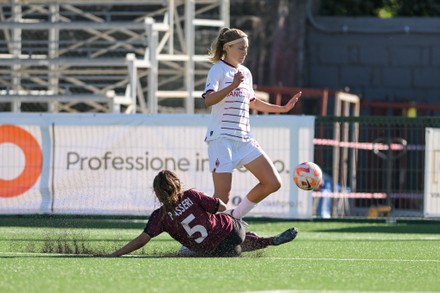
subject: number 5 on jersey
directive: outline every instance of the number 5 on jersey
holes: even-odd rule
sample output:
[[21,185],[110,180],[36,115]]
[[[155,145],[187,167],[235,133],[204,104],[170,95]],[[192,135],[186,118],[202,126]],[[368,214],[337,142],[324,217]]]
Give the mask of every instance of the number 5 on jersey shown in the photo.
[[189,236],[193,236],[193,235],[198,232],[202,235],[194,240],[198,243],[204,242],[203,241],[208,235],[207,231],[205,227],[201,225],[194,225],[192,228],[189,223],[195,219],[195,215],[191,214],[187,216],[181,223],[184,229],[185,229]]

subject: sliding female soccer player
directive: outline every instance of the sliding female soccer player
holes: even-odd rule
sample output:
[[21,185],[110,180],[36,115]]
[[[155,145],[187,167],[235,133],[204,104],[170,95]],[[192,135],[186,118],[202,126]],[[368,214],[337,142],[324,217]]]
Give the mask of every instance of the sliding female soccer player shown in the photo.
[[239,256],[241,252],[261,249],[271,245],[279,245],[294,240],[298,232],[295,228],[291,228],[274,237],[260,237],[251,232],[246,232],[241,220],[236,219],[225,213],[216,213],[226,210],[226,205],[218,198],[214,198],[194,189],[183,191],[180,180],[174,172],[165,170],[158,173],[153,182],[154,191],[162,206],[154,211],[148,221],[144,230],[141,234],[124,246],[111,254],[110,256],[119,256],[127,254],[144,246],[153,238],[166,231],[173,238],[189,249],[190,256]]
[[208,156],[214,184],[214,197],[222,199],[226,204],[229,200],[232,181],[232,171],[242,165],[251,172],[260,182],[253,187],[234,210],[230,211],[234,217],[241,218],[257,205],[256,204],[281,187],[281,179],[273,163],[250,133],[249,114],[249,109],[265,112],[278,113],[285,113],[291,110],[301,96],[301,91],[296,94],[283,106],[268,103],[256,98],[254,94],[252,76],[248,68],[242,65],[246,57],[249,45],[247,36],[243,31],[233,28],[223,28],[212,45],[210,53],[211,60],[214,64],[209,71],[203,96],[206,105],[211,107],[211,120],[207,130],[206,141],[208,145]]

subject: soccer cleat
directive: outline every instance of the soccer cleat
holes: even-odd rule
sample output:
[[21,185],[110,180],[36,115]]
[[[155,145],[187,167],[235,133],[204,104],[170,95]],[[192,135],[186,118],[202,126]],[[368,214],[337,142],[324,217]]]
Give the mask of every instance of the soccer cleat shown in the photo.
[[298,230],[294,227],[291,228],[273,237],[272,242],[273,245],[280,245],[291,241],[295,239],[298,233]]
[[249,224],[243,220],[242,219],[238,219],[238,220],[243,226],[245,229],[248,225],[249,227]]
[[186,247],[187,246],[182,245],[179,250],[178,255],[181,256],[193,256],[198,255],[195,252]]
[[223,213],[231,215],[233,217],[234,217],[233,214],[234,209],[227,209],[229,210],[225,210]]
[[245,227],[249,226],[247,225],[249,224],[242,219],[240,218],[235,218],[233,214],[234,209],[227,209],[229,210],[225,210],[224,212],[221,212],[227,214],[231,216],[235,219],[236,219]]

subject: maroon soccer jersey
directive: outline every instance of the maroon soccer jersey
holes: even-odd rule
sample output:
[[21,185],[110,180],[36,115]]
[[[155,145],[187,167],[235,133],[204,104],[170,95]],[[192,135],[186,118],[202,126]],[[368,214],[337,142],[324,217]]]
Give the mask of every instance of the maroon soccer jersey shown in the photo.
[[152,238],[163,232],[167,232],[173,238],[195,252],[202,252],[204,253],[213,251],[222,241],[226,239],[234,228],[232,218],[225,214],[220,213],[216,215],[219,205],[219,199],[210,197],[202,192],[192,189],[184,192],[179,202],[172,211],[165,211],[164,207],[156,209],[152,214],[144,230]]

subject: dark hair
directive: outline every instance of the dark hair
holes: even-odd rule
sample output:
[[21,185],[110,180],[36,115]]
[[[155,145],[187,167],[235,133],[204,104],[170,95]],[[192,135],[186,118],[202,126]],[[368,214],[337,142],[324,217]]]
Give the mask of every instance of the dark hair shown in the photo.
[[166,210],[169,210],[175,207],[175,206],[179,200],[182,193],[182,188],[180,180],[174,172],[167,170],[163,170],[158,173],[154,179],[153,184],[153,188],[156,195],[160,202],[162,203]]
[[224,53],[224,51],[223,46],[227,43],[247,36],[244,32],[239,29],[233,28],[225,28],[221,29],[217,37],[213,42],[209,51],[210,56],[209,60],[214,63],[218,61],[223,57]]

